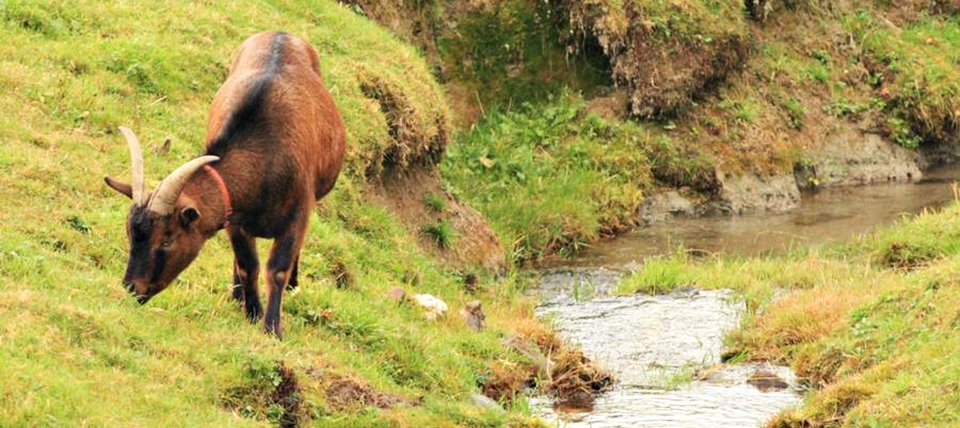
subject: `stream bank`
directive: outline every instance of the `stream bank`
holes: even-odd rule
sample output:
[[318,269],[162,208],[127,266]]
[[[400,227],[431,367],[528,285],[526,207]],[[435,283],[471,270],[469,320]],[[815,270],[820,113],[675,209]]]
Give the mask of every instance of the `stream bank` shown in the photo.
[[844,241],[894,222],[902,216],[941,206],[953,198],[949,184],[960,178],[960,168],[953,166],[930,171],[922,181],[892,185],[830,188],[804,193],[799,209],[783,214],[680,218],[637,230],[620,238],[588,248],[576,258],[541,266],[538,316],[552,323],[563,338],[581,346],[585,354],[612,371],[619,380],[617,387],[590,403],[553,403],[548,397],[533,398],[532,405],[538,415],[562,426],[616,427],[621,426],[663,427],[690,426],[760,426],[785,409],[798,407],[804,388],[789,368],[762,363],[720,365],[725,333],[738,329],[745,308],[734,291],[681,288],[666,295],[612,295],[623,273],[642,269],[646,258],[668,255],[679,245],[702,252],[738,256],[753,256],[787,251],[794,246]]

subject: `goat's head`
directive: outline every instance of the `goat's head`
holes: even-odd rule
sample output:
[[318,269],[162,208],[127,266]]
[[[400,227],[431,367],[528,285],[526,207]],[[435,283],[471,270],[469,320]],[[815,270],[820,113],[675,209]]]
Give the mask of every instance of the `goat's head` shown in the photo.
[[191,160],[178,168],[162,181],[155,192],[147,192],[144,179],[142,151],[136,136],[129,128],[119,127],[127,141],[132,159],[132,181],[129,185],[105,176],[106,185],[132,199],[132,205],[127,220],[126,230],[130,247],[130,254],[123,282],[128,291],[142,304],[164,289],[195,259],[207,237],[199,227],[201,212],[195,201],[186,195],[181,195],[182,190],[194,173],[205,165],[218,160],[217,156],[205,156]]

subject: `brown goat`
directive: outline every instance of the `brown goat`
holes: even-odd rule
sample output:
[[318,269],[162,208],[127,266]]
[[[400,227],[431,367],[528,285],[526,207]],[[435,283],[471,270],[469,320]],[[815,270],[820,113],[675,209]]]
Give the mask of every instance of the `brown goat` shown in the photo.
[[315,203],[332,189],[341,169],[345,145],[345,131],[342,119],[321,77],[316,51],[305,41],[289,34],[266,32],[253,35],[241,45],[226,80],[214,98],[208,123],[206,154],[181,166],[162,181],[155,192],[146,193],[140,144],[131,130],[121,127],[131,151],[133,182],[126,185],[106,176],[106,184],[133,200],[127,223],[130,256],[123,283],[141,304],[164,289],[195,259],[204,242],[225,227],[235,254],[233,297],[243,303],[248,318],[254,323],[263,313],[258,290],[259,266],[255,238],[273,238],[274,242],[267,265],[267,306],[263,330],[281,337],[280,314],[283,290],[296,286],[300,251]]

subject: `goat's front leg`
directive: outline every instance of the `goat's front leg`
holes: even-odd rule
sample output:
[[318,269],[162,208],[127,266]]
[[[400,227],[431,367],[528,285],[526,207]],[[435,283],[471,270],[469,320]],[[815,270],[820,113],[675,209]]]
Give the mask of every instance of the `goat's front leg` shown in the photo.
[[259,264],[255,238],[249,236],[238,230],[231,230],[229,234],[231,245],[235,254],[235,262],[233,276],[233,298],[243,304],[246,314],[250,322],[256,322],[263,313],[258,290]]
[[299,227],[293,227],[291,231],[277,238],[273,245],[267,267],[267,304],[264,327],[264,331],[275,335],[282,339],[282,333],[280,320],[283,292],[294,271],[299,254],[303,236],[306,227],[304,225]]

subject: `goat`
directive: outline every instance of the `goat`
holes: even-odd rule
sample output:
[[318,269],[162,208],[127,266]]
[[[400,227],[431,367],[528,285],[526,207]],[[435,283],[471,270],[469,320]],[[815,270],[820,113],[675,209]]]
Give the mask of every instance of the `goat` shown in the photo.
[[204,243],[225,228],[235,255],[233,274],[233,297],[242,304],[249,320],[254,323],[264,314],[258,290],[259,264],[255,238],[274,239],[266,269],[267,302],[263,330],[282,338],[280,317],[283,289],[298,286],[299,255],[315,203],[332,190],[341,170],[345,146],[345,130],[341,116],[322,80],[316,50],[303,39],[281,32],[264,32],[253,35],[241,44],[228,76],[213,99],[207,129],[205,155],[185,163],[163,179],[154,192],[147,192],[144,177],[142,152],[135,133],[121,126],[132,160],[132,181],[130,185],[105,176],[106,185],[133,200],[126,224],[130,253],[123,283],[142,305],[163,290],[196,258]]

